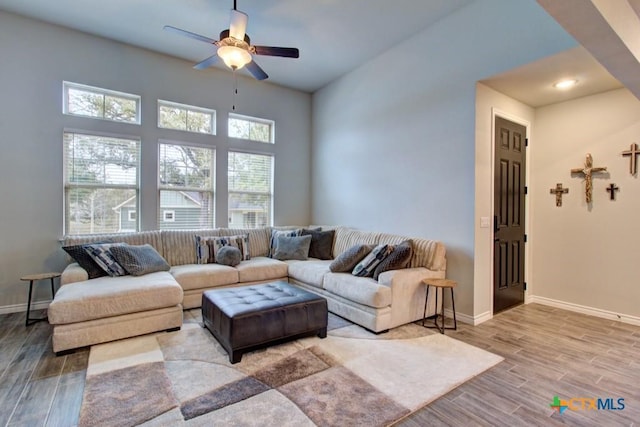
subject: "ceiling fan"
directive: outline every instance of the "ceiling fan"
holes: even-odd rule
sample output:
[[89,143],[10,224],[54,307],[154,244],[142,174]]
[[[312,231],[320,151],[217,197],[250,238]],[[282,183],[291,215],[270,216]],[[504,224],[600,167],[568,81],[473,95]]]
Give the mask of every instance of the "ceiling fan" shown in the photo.
[[215,64],[220,57],[228,67],[235,71],[244,67],[258,80],[263,80],[269,77],[264,71],[253,59],[252,55],[258,55],[295,58],[299,58],[299,50],[295,48],[263,46],[251,45],[250,39],[246,32],[248,15],[236,9],[236,0],[234,0],[229,29],[221,31],[219,41],[191,32],[168,25],[164,26],[164,30],[172,32],[217,46],[217,50],[215,54],[195,65],[194,68],[200,70],[205,69]]

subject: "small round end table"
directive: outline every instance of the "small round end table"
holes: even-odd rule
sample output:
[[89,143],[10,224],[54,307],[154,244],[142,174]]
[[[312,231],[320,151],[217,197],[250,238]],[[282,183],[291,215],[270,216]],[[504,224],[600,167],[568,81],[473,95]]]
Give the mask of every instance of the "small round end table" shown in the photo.
[[[422,322],[422,326],[428,328],[434,328],[439,330],[443,335],[445,330],[446,329],[457,330],[457,322],[455,308],[454,294],[453,289],[457,286],[457,282],[449,279],[433,278],[422,279],[422,282],[427,287],[426,292],[424,313]],[[444,289],[450,289],[453,314],[454,326],[452,327],[445,327],[444,304]],[[425,325],[425,321],[429,296],[429,291],[431,287],[435,287],[435,317],[433,326]],[[440,312],[438,315],[438,290],[442,288],[442,300],[440,304]],[[438,317],[441,317],[442,321],[441,325],[438,324]]]
[[47,317],[41,318],[30,318],[30,312],[32,300],[33,287],[34,281],[50,280],[51,285],[52,299],[55,295],[54,279],[60,277],[61,274],[57,272],[51,272],[49,273],[44,273],[38,274],[26,275],[20,278],[21,281],[28,281],[29,283],[28,303],[25,326],[28,326],[39,321],[47,320]]

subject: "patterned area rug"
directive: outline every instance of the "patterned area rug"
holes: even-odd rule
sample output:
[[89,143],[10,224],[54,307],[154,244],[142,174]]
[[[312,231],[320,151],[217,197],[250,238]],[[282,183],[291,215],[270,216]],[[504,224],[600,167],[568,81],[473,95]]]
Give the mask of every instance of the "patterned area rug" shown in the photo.
[[501,361],[501,357],[414,324],[406,325],[384,334],[376,335],[330,314],[328,338],[309,337],[245,354],[239,364],[230,364],[226,353],[209,332],[197,323],[185,323],[181,331],[149,335],[91,347],[79,426],[176,426],[242,425],[251,426],[342,426],[353,425],[384,426],[399,420]]

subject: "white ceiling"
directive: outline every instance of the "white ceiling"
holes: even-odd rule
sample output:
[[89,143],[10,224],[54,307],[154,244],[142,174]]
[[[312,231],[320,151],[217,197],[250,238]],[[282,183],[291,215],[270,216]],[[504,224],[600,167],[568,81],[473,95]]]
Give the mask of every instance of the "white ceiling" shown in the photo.
[[[255,59],[269,75],[269,82],[308,92],[313,92],[474,0],[295,0],[237,0],[237,8],[250,16],[247,31],[253,44],[300,48],[300,59],[261,57]],[[0,10],[4,10],[185,59],[195,64],[213,54],[214,46],[164,31],[163,25],[171,25],[215,39],[223,29],[228,28],[230,9],[234,6],[231,0],[0,0]],[[532,107],[536,107],[622,87],[612,74],[633,91],[633,85],[640,75],[634,68],[625,67],[626,73],[619,73],[620,67],[608,64],[609,58],[599,53],[625,49],[599,34],[617,34],[611,27],[611,20],[602,19],[603,5],[608,5],[609,0],[537,0],[540,4],[586,48],[579,47],[487,79],[483,83]],[[574,90],[564,92],[552,89],[551,84],[562,77],[573,77],[581,81]],[[627,7],[617,15],[629,16],[628,9],[637,20],[640,0],[620,1]],[[599,45],[592,48],[594,38]]]
[[[257,57],[257,61],[269,76],[270,82],[305,91],[312,92],[408,38],[459,8],[472,2],[472,0],[271,0],[237,0],[237,8],[250,16],[247,31],[253,44],[272,46],[297,47],[300,51],[300,59]],[[163,31],[164,24],[174,26],[218,40],[220,31],[229,28],[229,11],[234,6],[231,0],[0,0],[0,9],[60,25],[188,60],[195,64],[215,53],[211,45]]]

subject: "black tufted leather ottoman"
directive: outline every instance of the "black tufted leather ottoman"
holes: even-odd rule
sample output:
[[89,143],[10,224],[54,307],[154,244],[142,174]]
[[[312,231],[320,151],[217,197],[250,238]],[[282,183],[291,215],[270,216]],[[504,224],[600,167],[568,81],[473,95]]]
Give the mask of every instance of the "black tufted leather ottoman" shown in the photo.
[[325,339],[327,332],[327,301],[322,297],[280,281],[271,283],[205,291],[202,298],[202,316],[205,327],[212,333],[229,355],[230,363],[240,362],[243,353],[257,348],[308,335],[316,334]]

